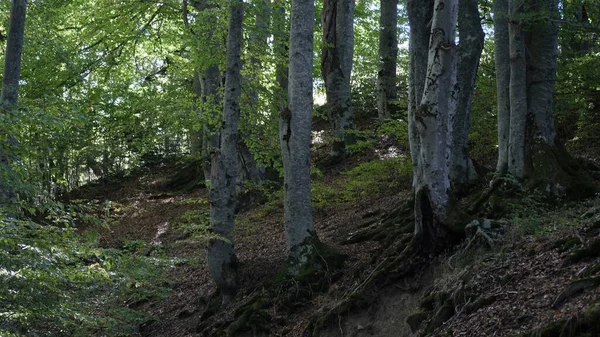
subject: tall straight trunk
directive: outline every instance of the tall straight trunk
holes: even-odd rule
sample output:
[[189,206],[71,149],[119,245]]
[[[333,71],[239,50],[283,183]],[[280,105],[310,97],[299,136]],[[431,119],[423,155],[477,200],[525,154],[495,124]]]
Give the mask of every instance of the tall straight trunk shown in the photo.
[[[193,75],[192,82],[192,88],[194,95],[193,103],[192,108],[195,113],[197,113],[197,117],[200,118],[201,112],[201,106],[200,102],[202,98],[202,86],[199,71],[195,70]],[[193,156],[200,157],[202,154],[202,130],[195,130],[191,129],[189,137],[190,137],[190,151]]]
[[5,61],[2,82],[2,87],[0,100],[4,114],[16,110],[18,102],[18,93],[21,70],[21,63],[24,40],[24,35],[27,1],[25,0],[13,0],[10,14],[10,18],[5,55]]
[[451,122],[452,137],[451,152],[450,177],[454,186],[459,189],[478,177],[468,152],[468,135],[470,127],[470,117],[472,100],[480,58],[483,48],[485,34],[481,26],[477,0],[459,0],[458,28],[461,42],[458,63],[457,83],[458,83],[456,95],[457,99],[456,113]]
[[398,37],[397,39],[398,26],[398,0],[380,0],[380,11],[379,54],[378,89],[378,116],[380,120],[389,119],[396,109],[395,100],[397,99],[396,84],[396,68],[398,56]]
[[[268,48],[268,24],[270,17],[270,9],[269,4],[266,0],[262,0],[255,3],[258,9],[255,19],[254,30],[250,37],[249,43],[253,46],[247,50],[250,54],[250,62],[251,70],[247,80],[251,89],[248,95],[249,107],[248,114],[252,110],[257,109],[259,102],[259,92],[256,87],[260,85],[258,73],[261,71],[262,65],[261,59],[255,55],[264,53]],[[263,179],[265,170],[264,166],[257,162],[251,150],[246,144],[245,139],[251,135],[242,134],[238,146],[238,165],[239,169],[238,178],[238,188],[240,192],[244,191],[246,181],[249,181],[256,185],[260,185]]]
[[[221,101],[220,99],[219,88],[221,84],[221,74],[218,65],[214,64],[203,70],[201,83],[202,85],[202,100],[203,106],[202,113],[208,115],[203,119],[206,121],[212,121],[216,119],[219,114],[217,109]],[[204,123],[202,133],[202,164],[205,178],[211,177],[211,161],[212,155],[219,149],[219,143],[218,126],[214,123]]]
[[[508,172],[514,176],[520,178],[524,178],[525,174],[525,146],[527,115],[527,99],[526,70],[526,54],[523,27],[521,23],[514,20],[509,23],[510,66],[510,83],[509,87],[510,107],[510,128],[508,153],[509,157],[508,164]],[[521,17],[524,9],[524,0],[509,0],[509,12],[511,17]]]
[[[26,0],[13,0],[10,15],[7,41],[5,55],[5,59],[0,97],[0,113],[7,114],[16,113],[18,104],[18,93],[21,70],[21,63],[24,41],[24,36],[27,2]],[[14,173],[10,166],[10,162],[14,160],[13,149],[17,143],[12,134],[8,134],[7,141],[0,142],[0,174],[2,177],[0,184],[0,206],[10,206],[14,205],[16,196],[11,183]],[[0,130],[0,131],[6,135],[7,130]],[[13,215],[11,209],[9,215]]]
[[323,78],[325,83],[327,104],[326,105],[327,114],[332,126],[334,140],[330,156],[331,162],[336,162],[342,159],[345,154],[346,145],[353,143],[353,136],[347,132],[355,128],[351,100],[351,91],[350,82],[353,63],[354,43],[353,25],[354,17],[354,0],[325,0],[322,15],[324,46],[322,50],[321,69]]
[[313,0],[293,0],[291,15],[289,76],[288,99],[289,108],[285,108],[280,112],[279,127],[284,173],[284,212],[288,254],[288,272],[293,275],[297,275],[308,263],[313,249],[312,240],[317,237],[313,227],[311,201],[310,166],[310,151],[313,99],[312,77],[313,57],[313,37],[314,4]]
[[528,113],[533,117],[535,124],[534,134],[537,140],[551,146],[555,146],[555,132],[553,118],[553,98],[555,87],[558,52],[558,26],[555,20],[559,18],[557,0],[529,0],[528,6],[547,15],[549,19],[532,27],[526,43],[527,57],[527,83]]
[[236,294],[239,287],[238,272],[237,273],[238,263],[234,247],[234,232],[236,195],[237,157],[238,121],[240,112],[239,101],[241,93],[241,59],[243,4],[243,0],[236,0],[231,3],[231,12],[229,20],[229,28],[227,40],[227,65],[223,109],[222,125],[219,140],[219,151],[212,154],[210,200],[210,213],[211,229],[218,238],[211,239],[207,248],[207,263],[211,274],[222,294],[224,304],[228,304]]
[[[434,0],[429,0],[424,2],[420,0],[407,0],[407,8],[410,28],[409,45],[409,96],[408,115],[409,137],[411,156],[413,168],[413,173],[416,173],[418,160],[418,153],[420,146],[420,140],[418,134],[417,125],[415,122],[415,116],[422,99],[425,86],[425,81],[427,70],[427,63],[429,48],[430,34],[431,30],[430,25],[433,13]],[[413,174],[413,188],[415,185],[416,174]]]
[[282,0],[274,0],[275,8],[273,18],[273,52],[276,60],[275,73],[277,86],[275,90],[275,95],[276,111],[279,112],[287,107],[288,85],[288,74],[289,70],[288,66],[289,54],[289,39],[290,35],[289,26],[289,22],[286,18],[286,11]]
[[421,103],[414,116],[419,139],[419,147],[417,151],[417,163],[415,173],[415,237],[427,241],[427,247],[434,248],[443,245],[443,241],[447,235],[446,223],[447,219],[451,188],[450,181],[451,122],[456,109],[456,98],[452,92],[456,84],[457,64],[457,47],[455,43],[455,28],[457,23],[458,7],[458,0],[435,0],[428,57],[426,82]]
[[495,0],[493,7],[494,14],[493,18],[494,22],[494,48],[496,76],[498,135],[498,157],[496,171],[501,174],[507,173],[509,156],[508,153],[510,129],[510,97],[509,93],[510,81],[510,58],[508,8],[508,0]]

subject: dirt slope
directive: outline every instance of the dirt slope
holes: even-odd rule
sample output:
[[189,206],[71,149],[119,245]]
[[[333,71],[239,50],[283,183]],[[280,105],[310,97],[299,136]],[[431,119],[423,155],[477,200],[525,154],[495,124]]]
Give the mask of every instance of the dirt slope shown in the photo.
[[[321,336],[410,336],[409,316],[415,328],[420,321],[418,336],[510,336],[585,312],[593,304],[599,302],[599,291],[596,282],[600,252],[598,241],[600,224],[600,212],[583,215],[587,210],[600,206],[600,201],[592,200],[584,203],[563,204],[552,212],[550,207],[542,207],[526,221],[511,219],[506,220],[507,233],[497,239],[493,248],[473,243],[466,251],[467,243],[442,256],[433,259],[416,275],[370,289],[356,305],[341,313],[320,330]],[[140,308],[157,317],[139,326],[141,336],[197,336],[196,327],[208,318],[206,313],[214,291],[214,286],[203,263],[204,250],[202,240],[190,240],[189,234],[181,230],[181,222],[191,211],[201,215],[208,210],[207,193],[202,187],[185,194],[166,188],[168,180],[178,169],[172,166],[155,167],[142,175],[109,187],[101,185],[80,190],[77,198],[106,199],[119,203],[122,209],[110,229],[96,228],[102,235],[102,244],[118,248],[130,240],[144,240],[164,247],[168,256],[187,259],[167,272],[172,293],[164,302],[144,303]],[[268,307],[263,310],[267,318],[265,327],[241,329],[234,336],[308,336],[307,326],[319,309],[342,299],[350,289],[375,270],[382,248],[377,241],[340,246],[341,241],[360,228],[371,217],[396,209],[409,192],[383,191],[380,196],[364,198],[355,202],[318,209],[315,213],[315,226],[322,240],[348,257],[342,270],[324,293],[316,291],[293,308]],[[282,206],[275,202],[237,214],[236,247],[241,264],[242,289],[233,307],[211,316],[230,323],[235,320],[239,308],[256,294],[265,291],[264,286],[282,270],[285,253]],[[326,180],[336,180],[340,168],[326,171]],[[582,280],[584,284],[572,287]]]

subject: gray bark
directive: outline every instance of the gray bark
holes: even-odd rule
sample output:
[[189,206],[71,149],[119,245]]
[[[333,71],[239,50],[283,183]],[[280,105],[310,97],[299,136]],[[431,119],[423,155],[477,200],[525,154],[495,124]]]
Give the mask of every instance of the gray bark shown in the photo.
[[398,26],[398,0],[380,0],[380,11],[379,54],[378,89],[378,115],[381,120],[390,118],[395,111],[395,106],[394,102],[397,98],[396,87],[396,71],[398,55],[398,37],[397,39]]
[[[418,159],[418,153],[420,146],[420,140],[418,134],[417,126],[415,122],[415,116],[417,109],[421,102],[425,85],[429,47],[430,33],[431,29],[430,23],[432,18],[434,1],[430,0],[424,2],[420,0],[407,0],[407,8],[410,28],[409,47],[410,58],[409,59],[409,101],[408,112],[409,138],[413,171],[415,173],[417,169]],[[417,174],[413,174],[413,188],[415,185],[415,179]]]
[[354,41],[353,27],[354,15],[354,0],[325,0],[322,15],[324,46],[322,50],[321,69],[323,78],[325,83],[327,104],[326,105],[327,114],[332,126],[334,140],[330,156],[332,162],[339,161],[345,154],[346,145],[353,143],[353,138],[347,131],[355,129],[351,101],[351,92],[350,81],[353,63]]
[[528,113],[534,118],[535,124],[534,136],[539,140],[554,147],[555,135],[553,116],[553,98],[555,87],[558,52],[558,26],[556,22],[550,19],[558,19],[558,6],[556,0],[529,0],[528,6],[545,14],[544,19],[539,21],[532,27],[526,44],[527,56],[527,83]]
[[518,18],[522,16],[524,4],[524,0],[509,0],[509,12],[512,19],[509,25],[510,65],[510,82],[509,89],[510,105],[511,109],[510,114],[510,128],[508,153],[509,157],[508,164],[508,172],[514,176],[520,178],[525,177],[525,145],[527,117],[527,104],[526,65],[526,54],[524,36],[522,23],[518,22]]
[[289,107],[282,110],[280,114],[279,129],[284,171],[284,212],[288,254],[288,272],[293,275],[297,275],[307,263],[312,250],[310,239],[316,235],[314,231],[311,204],[310,163],[310,151],[313,99],[312,94],[313,40],[314,0],[293,0],[292,4],[291,19],[290,50],[288,100]]
[[458,0],[435,0],[428,59],[426,82],[421,103],[414,116],[414,122],[418,132],[419,144],[415,174],[415,236],[419,238],[426,238],[432,241],[428,244],[434,247],[441,244],[436,241],[445,236],[444,224],[446,220],[449,203],[450,183],[451,121],[456,110],[456,99],[452,92],[456,84],[457,64],[457,47],[455,43],[455,30],[457,22],[458,8]]
[[508,0],[495,0],[493,9],[494,13],[494,47],[495,57],[496,79],[498,126],[498,158],[496,171],[502,175],[508,171],[508,151],[510,124],[510,98],[509,94],[510,76],[510,60],[509,37],[508,8]]
[[243,4],[243,0],[232,1],[227,42],[227,64],[223,110],[222,126],[219,141],[219,151],[212,154],[210,200],[210,209],[211,229],[218,237],[209,241],[207,249],[207,263],[212,276],[221,291],[224,304],[228,304],[235,295],[239,287],[237,268],[238,263],[234,247],[234,227],[235,219],[234,215],[236,199],[237,154],[238,124],[240,110],[239,103],[241,92],[241,59]]
[[220,98],[219,89],[221,81],[219,66],[215,64],[210,66],[203,71],[201,83],[202,85],[202,113],[206,115],[204,120],[212,121],[203,125],[202,148],[203,167],[204,175],[207,178],[211,176],[211,160],[212,156],[219,147],[219,138],[217,126],[214,120],[219,116],[218,108],[220,104]]
[[478,177],[468,153],[468,135],[470,127],[470,117],[472,100],[481,53],[483,49],[484,37],[480,19],[477,0],[459,0],[459,7],[458,28],[460,36],[460,51],[458,63],[457,84],[455,93],[457,100],[456,113],[451,121],[452,139],[452,145],[450,171],[450,177],[455,187],[464,186]]

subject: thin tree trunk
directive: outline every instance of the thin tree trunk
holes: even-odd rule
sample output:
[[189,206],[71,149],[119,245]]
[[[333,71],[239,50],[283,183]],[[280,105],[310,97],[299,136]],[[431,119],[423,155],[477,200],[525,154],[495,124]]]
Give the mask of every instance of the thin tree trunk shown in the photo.
[[211,203],[210,212],[211,226],[213,233],[219,236],[208,243],[207,252],[207,263],[212,276],[221,291],[223,298],[223,304],[228,304],[236,294],[239,287],[238,272],[237,273],[238,263],[234,247],[234,234],[236,193],[237,157],[238,121],[240,112],[239,101],[241,93],[241,59],[243,4],[242,0],[232,1],[227,42],[227,64],[222,123],[221,133],[219,139],[220,151],[212,154],[210,199]]
[[203,71],[202,84],[202,100],[203,106],[202,113],[208,115],[204,119],[202,142],[202,164],[205,178],[211,177],[211,159],[213,154],[218,150],[219,144],[218,125],[214,121],[220,113],[217,111],[220,101],[219,88],[221,84],[221,74],[217,64],[210,66]]
[[[17,112],[18,102],[18,93],[21,70],[21,63],[24,40],[24,35],[26,15],[27,0],[13,0],[12,2],[5,55],[5,59],[0,98],[0,113],[7,114],[12,114]],[[7,141],[2,141],[0,145],[0,173],[3,178],[0,184],[0,206],[12,206],[15,202],[16,196],[11,181],[14,177],[14,173],[10,166],[14,158],[14,149],[17,143],[13,135],[8,134]],[[7,130],[0,130],[0,131],[6,135]],[[12,210],[7,214],[12,216]]]
[[380,11],[379,54],[378,89],[378,115],[381,120],[390,118],[395,111],[396,106],[394,102],[397,98],[396,87],[396,69],[398,58],[398,37],[397,39],[398,26],[398,0],[380,0]]
[[450,171],[450,177],[455,188],[459,188],[478,178],[468,152],[468,135],[470,127],[470,117],[472,100],[480,58],[485,36],[481,26],[477,0],[459,0],[459,8],[458,27],[461,39],[457,78],[457,101],[456,114],[451,121],[452,133],[452,145]]
[[[510,80],[509,93],[511,110],[510,113],[510,122],[508,172],[514,176],[520,178],[524,178],[525,174],[525,141],[526,135],[527,111],[526,60],[526,54],[524,36],[522,29],[522,24],[514,20],[509,23],[510,49]],[[524,4],[524,0],[509,0],[509,12],[511,17],[517,18],[522,16]]]
[[457,21],[458,7],[458,0],[436,0],[433,13],[426,82],[422,100],[414,117],[420,144],[417,154],[417,164],[415,174],[415,237],[425,239],[428,247],[433,248],[443,245],[442,241],[447,235],[446,223],[451,191],[449,174],[451,143],[450,123],[456,110],[456,99],[453,94],[453,89],[456,84],[457,64],[457,48],[455,44],[455,29]]
[[284,213],[288,252],[288,272],[293,275],[297,275],[306,265],[313,249],[311,242],[316,236],[313,225],[311,202],[310,167],[310,151],[312,116],[313,100],[312,96],[313,38],[313,32],[314,4],[313,0],[293,0],[292,5],[291,20],[289,77],[289,96],[288,100],[289,108],[285,108],[280,112],[279,127],[284,173]]
[[508,11],[508,0],[495,0],[493,9],[494,11],[494,47],[495,57],[496,79],[497,103],[498,125],[498,158],[496,171],[501,174],[507,173],[509,156],[508,154],[510,127],[510,98],[509,94],[510,80],[510,51],[509,34]]
[[324,45],[322,52],[321,70],[325,84],[327,101],[326,110],[332,126],[334,140],[329,160],[334,163],[342,159],[345,154],[345,146],[354,142],[352,135],[347,132],[355,128],[352,109],[350,80],[353,62],[354,42],[353,28],[354,10],[354,0],[325,0],[322,17]]
[[[415,116],[422,99],[427,71],[427,63],[431,28],[430,24],[432,20],[434,0],[429,0],[424,2],[421,0],[407,0],[407,8],[410,28],[409,47],[410,58],[409,59],[409,98],[408,113],[409,137],[411,156],[413,168],[413,173],[416,173],[418,160],[418,155],[420,144]],[[413,174],[413,188],[415,185],[416,174]]]

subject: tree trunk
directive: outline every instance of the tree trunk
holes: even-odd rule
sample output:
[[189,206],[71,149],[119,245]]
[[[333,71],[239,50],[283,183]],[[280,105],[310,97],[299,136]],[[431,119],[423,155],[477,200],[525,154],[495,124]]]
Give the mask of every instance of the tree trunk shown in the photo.
[[205,178],[211,177],[211,159],[213,155],[219,148],[219,142],[218,129],[220,126],[218,122],[219,111],[217,110],[220,103],[219,87],[221,83],[219,66],[215,64],[210,66],[203,71],[202,86],[202,113],[206,115],[202,118],[205,122],[203,126],[202,147],[203,169]]
[[[526,135],[527,111],[526,60],[526,54],[524,36],[522,23],[512,20],[509,24],[510,68],[510,82],[509,89],[510,105],[511,109],[510,114],[510,128],[508,153],[509,157],[508,164],[508,172],[518,178],[524,178],[525,174],[525,141]],[[509,0],[509,9],[510,17],[522,17],[524,4],[524,0]]]
[[354,11],[354,0],[325,0],[322,15],[324,46],[322,50],[321,71],[325,83],[327,103],[326,108],[328,116],[332,126],[334,140],[330,156],[331,164],[340,161],[345,154],[345,146],[353,143],[353,136],[347,132],[355,128],[351,100],[351,92],[350,81],[353,63],[354,41],[353,27]]
[[234,215],[236,199],[237,153],[238,127],[238,120],[240,111],[239,102],[241,91],[241,60],[243,0],[232,1],[227,42],[227,65],[221,133],[219,139],[220,151],[212,154],[210,201],[211,205],[210,209],[211,229],[219,237],[211,239],[207,248],[207,263],[211,274],[220,290],[223,297],[223,304],[228,304],[236,294],[239,287],[238,272],[237,274],[238,263],[234,248],[234,227],[235,219]]
[[424,3],[420,0],[407,0],[407,8],[410,28],[409,45],[409,101],[408,112],[409,138],[413,171],[413,188],[416,183],[416,174],[420,144],[415,116],[422,99],[425,86],[425,81],[427,70],[427,63],[430,35],[431,30],[429,25],[432,20],[434,0],[429,0]]
[[509,158],[508,154],[510,127],[510,98],[509,94],[510,80],[510,60],[509,37],[508,6],[508,0],[495,0],[493,9],[494,13],[494,47],[495,57],[498,121],[498,158],[496,170],[499,174],[504,174],[508,172],[508,162]]
[[311,201],[310,166],[310,151],[313,99],[312,97],[313,35],[314,0],[292,0],[289,73],[289,95],[288,100],[289,108],[285,108],[280,112],[279,127],[284,173],[284,205],[285,223],[288,252],[288,272],[293,275],[297,275],[310,263],[309,259],[313,250],[312,240],[317,238],[313,226]]
[[378,89],[378,115],[380,120],[389,119],[396,109],[396,103],[394,102],[397,98],[396,90],[396,68],[398,56],[398,40],[397,36],[398,26],[398,0],[380,0],[380,11],[379,54]]
[[535,124],[535,129],[533,133],[537,140],[554,147],[555,135],[553,116],[553,98],[555,87],[558,52],[558,25],[551,19],[558,19],[558,8],[556,0],[529,0],[528,6],[548,15],[545,19],[532,27],[526,44],[527,56],[527,85],[528,113],[533,117]]
[[[18,103],[18,93],[21,70],[21,63],[24,40],[24,35],[26,14],[27,0],[13,0],[12,3],[5,55],[5,59],[0,98],[0,112],[4,114],[16,114]],[[12,183],[13,183],[14,173],[10,166],[10,162],[14,160],[14,156],[13,149],[17,143],[14,137],[9,133],[6,141],[2,141],[0,145],[0,174],[4,177],[0,183],[0,206],[12,206],[15,202],[16,197]],[[5,136],[8,130],[0,130]],[[14,214],[9,213],[10,217]]]
[[286,18],[286,12],[284,4],[282,0],[275,0],[276,8],[274,12],[273,19],[273,46],[276,65],[275,66],[275,71],[277,86],[275,90],[275,95],[276,111],[279,112],[288,106],[287,104],[288,88],[288,76],[289,46],[288,46],[290,34],[289,27],[289,22]]
[[[193,105],[192,107],[193,111],[197,113],[198,119],[201,115],[201,106],[200,102],[202,98],[202,86],[200,77],[199,73],[196,69],[193,74],[192,83],[192,87],[194,95]],[[190,137],[190,151],[193,156],[197,157],[201,157],[202,153],[202,130],[197,130],[191,129],[189,137]]]
[[453,91],[456,85],[457,65],[457,47],[455,43],[455,30],[458,12],[458,0],[435,0],[428,57],[426,81],[421,103],[413,116],[413,123],[416,127],[418,140],[418,148],[414,149],[416,153],[415,179],[415,236],[419,241],[424,243],[423,249],[436,250],[440,247],[445,245],[445,240],[448,236],[447,222],[449,210],[451,186],[450,173],[451,144],[452,140],[451,125],[456,109],[456,97]]
[[5,56],[5,61],[2,82],[2,86],[0,102],[2,102],[2,108],[4,113],[12,112],[16,110],[18,102],[18,93],[21,70],[21,63],[24,40],[24,35],[27,0],[13,0],[10,15],[10,19]]
[[477,179],[477,174],[468,153],[468,135],[470,127],[470,117],[472,100],[480,57],[482,51],[485,36],[481,26],[477,0],[459,0],[459,7],[458,28],[461,40],[458,66],[457,81],[458,85],[456,94],[457,98],[456,114],[451,121],[452,138],[451,149],[450,178],[455,189],[459,189],[467,185],[471,181]]

